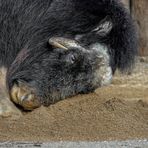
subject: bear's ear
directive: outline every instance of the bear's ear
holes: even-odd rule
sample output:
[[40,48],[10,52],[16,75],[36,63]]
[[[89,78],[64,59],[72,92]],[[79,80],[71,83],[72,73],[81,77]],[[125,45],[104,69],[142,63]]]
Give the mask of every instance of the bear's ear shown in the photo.
[[94,32],[99,35],[101,36],[105,36],[110,33],[111,29],[112,31],[113,25],[112,21],[108,16],[106,17],[102,20],[100,22],[95,29],[94,28],[92,32]]

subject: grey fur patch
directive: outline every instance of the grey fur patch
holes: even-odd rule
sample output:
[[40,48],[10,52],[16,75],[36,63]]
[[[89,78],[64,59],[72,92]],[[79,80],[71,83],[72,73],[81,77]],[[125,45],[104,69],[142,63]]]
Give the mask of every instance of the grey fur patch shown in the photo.
[[95,80],[94,78],[94,82],[93,82],[95,86],[104,86],[110,84],[112,79],[112,71],[109,61],[110,61],[110,57],[108,53],[107,47],[104,45],[98,44],[100,43],[96,43],[90,46],[91,50],[95,51],[97,55],[98,59],[98,66],[94,74]]

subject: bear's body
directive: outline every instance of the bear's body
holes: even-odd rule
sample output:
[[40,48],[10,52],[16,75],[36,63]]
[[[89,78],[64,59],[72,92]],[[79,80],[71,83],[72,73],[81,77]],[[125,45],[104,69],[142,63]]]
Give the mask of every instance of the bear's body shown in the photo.
[[[48,105],[61,99],[81,93],[87,93],[93,91],[98,87],[110,83],[112,75],[118,67],[122,72],[132,67],[137,50],[137,41],[135,28],[131,17],[121,3],[117,0],[48,0],[0,0],[0,64],[1,68],[5,68],[7,72],[7,88],[11,97],[12,101],[24,107],[24,109],[32,109],[41,105]],[[72,47],[67,50],[52,47],[48,42],[49,39],[55,36],[77,40],[80,45],[86,48],[86,52],[76,47]]]

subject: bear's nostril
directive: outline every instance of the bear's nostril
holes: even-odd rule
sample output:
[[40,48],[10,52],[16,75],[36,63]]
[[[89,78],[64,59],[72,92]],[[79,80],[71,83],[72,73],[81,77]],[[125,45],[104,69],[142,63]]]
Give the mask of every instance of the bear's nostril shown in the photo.
[[29,95],[22,95],[24,96],[20,96],[20,100],[22,101],[27,100]]

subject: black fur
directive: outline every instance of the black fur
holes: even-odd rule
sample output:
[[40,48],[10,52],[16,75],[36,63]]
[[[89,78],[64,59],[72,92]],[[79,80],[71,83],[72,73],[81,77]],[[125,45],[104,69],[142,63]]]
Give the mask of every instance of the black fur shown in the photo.
[[[104,45],[108,48],[108,52],[110,56],[110,64],[113,72],[118,68],[122,71],[126,70],[132,67],[137,50],[137,41],[135,28],[132,20],[126,9],[123,6],[118,0],[0,0],[0,65],[8,68],[7,79],[7,84],[10,91],[15,82],[22,81],[34,89],[42,104],[48,105],[57,100],[80,93],[86,93],[92,91],[100,85],[94,85],[94,72],[98,67],[97,53],[94,52],[88,53],[73,48],[67,51],[60,49],[53,49],[48,43],[48,39],[53,36],[60,36],[75,39],[76,35],[80,35],[79,41],[85,48],[97,42]],[[105,35],[97,34],[93,31],[105,17],[112,23],[112,28],[110,32]],[[74,55],[74,61],[69,60],[70,55]]]

